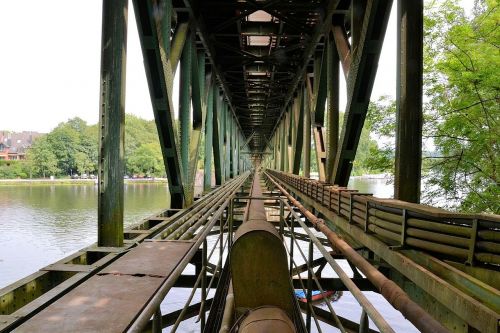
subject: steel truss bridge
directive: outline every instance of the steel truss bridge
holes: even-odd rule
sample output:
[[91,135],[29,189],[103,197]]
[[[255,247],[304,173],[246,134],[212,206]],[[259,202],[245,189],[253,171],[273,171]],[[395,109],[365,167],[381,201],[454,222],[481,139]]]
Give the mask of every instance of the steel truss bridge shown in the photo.
[[[183,0],[132,0],[140,41],[171,197],[171,206],[125,230],[123,224],[124,115],[126,44],[129,4],[127,0],[103,0],[102,31],[99,168],[98,242],[0,290],[0,332],[146,332],[177,331],[184,320],[195,317],[201,332],[289,332],[325,331],[325,324],[342,332],[395,332],[393,325],[362,291],[376,291],[421,332],[500,332],[500,216],[456,213],[419,204],[421,169],[423,0],[397,0],[397,122],[395,168],[395,199],[381,199],[346,187],[364,123],[391,8],[392,0]],[[311,302],[313,290],[349,291],[360,306],[360,320],[344,319],[328,299],[323,307]],[[181,308],[166,312],[162,307],[175,287],[192,290]],[[203,196],[194,196],[195,178],[201,142],[205,145]],[[339,124],[339,86],[342,79],[346,80],[347,100],[343,124]],[[174,112],[173,77],[178,70],[180,77],[179,115]],[[317,158],[319,180],[310,179],[311,155]],[[308,303],[297,302],[293,290],[304,290]],[[334,276],[322,274],[325,267],[334,270]]]

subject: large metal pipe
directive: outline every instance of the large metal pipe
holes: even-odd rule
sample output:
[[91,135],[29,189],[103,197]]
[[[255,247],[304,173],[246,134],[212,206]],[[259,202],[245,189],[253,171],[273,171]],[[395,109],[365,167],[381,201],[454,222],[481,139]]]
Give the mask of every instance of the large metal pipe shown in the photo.
[[422,332],[435,333],[445,333],[449,331],[416,303],[395,283],[383,275],[378,269],[373,266],[335,233],[325,224],[324,220],[317,217],[286,191],[270,174],[266,173],[269,179],[288,199],[293,205],[297,207],[306,218],[318,229],[323,232],[335,249],[339,251],[365,275],[377,288],[386,300],[406,318]]

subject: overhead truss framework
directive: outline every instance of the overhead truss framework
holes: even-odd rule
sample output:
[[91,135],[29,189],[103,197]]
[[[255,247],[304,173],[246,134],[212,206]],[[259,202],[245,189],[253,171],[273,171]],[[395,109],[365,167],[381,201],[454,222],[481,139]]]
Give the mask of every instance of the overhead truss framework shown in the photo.
[[[199,41],[208,50],[210,62],[214,65],[217,79],[248,143],[249,150],[273,160],[273,166],[285,171],[310,173],[311,135],[314,140],[319,176],[321,180],[345,186],[348,182],[369,103],[383,41],[393,0],[331,0],[299,1],[253,0],[231,1],[209,0],[203,1],[185,0],[172,2],[178,13],[188,12],[195,27]],[[339,126],[339,81],[340,67],[343,72],[347,88],[347,103],[343,125]],[[301,169],[301,163],[304,158],[305,168]]]
[[[250,156],[267,159],[268,166],[298,174],[302,169],[305,176],[310,174],[311,142],[313,138],[320,180],[343,186],[347,185],[367,111],[382,45],[393,0],[317,0],[311,1],[243,0],[222,2],[215,0],[155,0],[146,1],[132,0],[142,48],[149,89],[171,194],[171,206],[177,208],[192,205],[201,143],[204,135],[204,190],[208,191],[212,185],[213,172],[216,186],[250,168]],[[395,177],[404,180],[397,193],[414,202],[418,202],[418,177]],[[418,158],[410,142],[418,139],[421,132],[420,126],[409,136],[402,136],[398,143],[399,156]],[[339,69],[342,68],[347,88],[347,103],[343,124],[339,127]],[[402,115],[421,112],[421,106],[402,101],[408,94],[401,90],[398,112]],[[409,54],[399,61],[411,59],[420,43],[408,40],[398,44]],[[412,76],[403,72],[399,82],[403,88],[421,85],[421,80],[412,84]],[[177,71],[180,78],[179,105],[175,107],[173,79]],[[423,13],[420,5],[400,11],[406,17]],[[409,116],[399,116],[398,128],[404,129],[409,126]],[[416,20],[411,28],[421,30],[422,20]],[[103,129],[110,128],[103,117]],[[397,168],[401,174],[409,172],[404,168]],[[117,127],[113,137],[123,129]],[[408,23],[400,25],[408,30]],[[421,99],[421,91],[415,100]]]

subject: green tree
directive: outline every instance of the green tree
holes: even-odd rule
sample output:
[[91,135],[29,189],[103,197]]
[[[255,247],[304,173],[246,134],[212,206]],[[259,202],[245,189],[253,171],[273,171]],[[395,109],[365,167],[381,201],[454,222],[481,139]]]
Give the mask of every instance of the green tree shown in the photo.
[[[155,122],[142,119],[133,115],[127,114],[125,120],[125,148],[126,172],[130,174],[153,174],[157,176],[164,176],[165,170]],[[141,163],[147,163],[142,167]],[[153,170],[150,166],[154,166],[154,172]]]
[[476,1],[471,18],[467,17],[456,0],[448,0],[440,2],[434,2],[428,7],[425,23],[425,92],[429,99],[425,107],[426,115],[425,130],[426,136],[433,138],[437,152],[436,156],[429,157],[429,169],[427,200],[433,204],[433,198],[446,198],[446,206],[467,211],[500,213],[500,195],[499,178],[500,158],[499,154],[500,122],[499,96],[500,86],[500,35],[499,30],[500,14],[498,0],[490,0]]
[[370,145],[366,158],[364,160],[364,168],[374,173],[388,173],[393,174],[394,170],[395,133],[396,121],[396,102],[389,96],[381,96],[376,102],[370,102],[364,130],[369,131],[371,136],[377,141],[376,145]]
[[89,155],[81,151],[77,151],[74,157],[76,169],[80,174],[87,173],[88,173],[94,170],[94,164]]
[[154,143],[144,143],[146,144],[141,144],[127,160],[127,170],[132,173],[136,174],[157,175],[163,169],[162,156],[159,145]]
[[27,155],[27,159],[28,163],[32,166],[33,173],[38,176],[42,176],[44,178],[49,175],[54,175],[59,173],[57,156],[53,153],[51,143],[47,140],[47,136],[42,137],[37,139],[33,145],[31,149],[29,149]]

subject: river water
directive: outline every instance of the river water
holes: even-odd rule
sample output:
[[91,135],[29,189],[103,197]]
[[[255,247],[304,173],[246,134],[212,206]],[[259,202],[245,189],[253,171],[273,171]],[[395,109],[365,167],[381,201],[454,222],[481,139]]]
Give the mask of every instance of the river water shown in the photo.
[[[96,214],[97,187],[93,185],[17,185],[15,186],[0,186],[0,289],[78,250],[95,242],[97,238]],[[125,227],[126,227],[169,206],[168,188],[165,184],[152,183],[148,184],[125,184]],[[417,330],[396,311],[378,294],[366,291],[366,295],[386,317],[389,323],[399,332],[417,332]],[[390,197],[392,193],[392,186],[388,185],[385,179],[352,178],[350,185],[362,192],[370,192],[379,197]],[[362,311],[350,293],[345,292],[340,301],[333,303],[336,313],[357,322]],[[189,289],[177,289],[171,292],[162,306],[162,313],[175,310],[182,306],[189,293]],[[182,323],[177,332],[199,332],[199,326],[191,319]],[[324,277],[333,274],[330,270],[324,270]],[[324,325],[324,332],[337,332],[336,328],[327,330]],[[194,303],[200,295],[195,295]],[[300,258],[296,260],[300,263]]]

